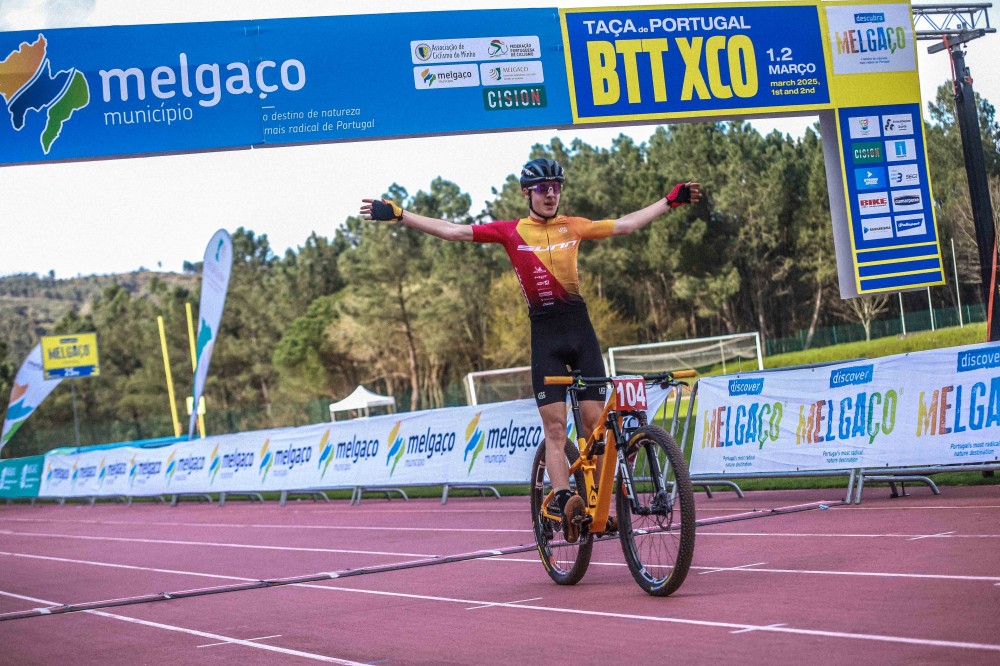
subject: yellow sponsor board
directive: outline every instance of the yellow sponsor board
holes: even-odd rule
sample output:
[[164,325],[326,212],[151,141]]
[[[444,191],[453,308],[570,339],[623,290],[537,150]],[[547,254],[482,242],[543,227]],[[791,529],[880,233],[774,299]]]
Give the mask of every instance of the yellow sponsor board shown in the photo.
[[81,333],[72,335],[54,336],[43,336],[41,342],[44,379],[52,379],[91,376],[98,376],[100,371],[97,338],[96,333]]

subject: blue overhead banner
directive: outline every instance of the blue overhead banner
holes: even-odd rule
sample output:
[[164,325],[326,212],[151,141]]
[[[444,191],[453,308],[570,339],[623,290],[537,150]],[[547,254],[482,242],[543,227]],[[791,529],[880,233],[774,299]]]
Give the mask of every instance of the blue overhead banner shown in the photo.
[[673,7],[587,10],[564,10],[566,44],[571,70],[571,87],[575,122],[599,122],[636,120],[654,117],[718,115],[720,111],[767,112],[827,108],[830,100],[819,10],[815,5],[710,5],[680,8]]
[[274,144],[305,143],[566,125],[571,121],[558,11],[554,9],[420,13],[228,22],[44,30],[0,33],[0,94],[8,113],[0,113],[0,165],[116,156],[227,149]]

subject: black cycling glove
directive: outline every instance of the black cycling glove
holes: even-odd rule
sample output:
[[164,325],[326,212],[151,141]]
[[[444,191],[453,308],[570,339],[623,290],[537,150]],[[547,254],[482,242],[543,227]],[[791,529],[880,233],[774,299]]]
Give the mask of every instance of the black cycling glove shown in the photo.
[[383,199],[371,201],[371,219],[379,221],[398,221],[402,219],[403,211],[394,201]]

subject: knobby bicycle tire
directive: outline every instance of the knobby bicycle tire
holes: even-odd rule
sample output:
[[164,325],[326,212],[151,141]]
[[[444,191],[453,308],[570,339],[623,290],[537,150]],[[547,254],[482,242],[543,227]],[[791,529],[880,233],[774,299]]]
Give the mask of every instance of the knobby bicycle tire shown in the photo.
[[681,586],[689,570],[694,552],[696,524],[695,507],[689,472],[681,451],[667,431],[655,426],[644,426],[630,436],[626,452],[634,489],[640,507],[638,512],[633,512],[629,499],[622,486],[622,470],[619,474],[617,498],[617,514],[620,539],[625,559],[636,582],[651,596],[668,596]]
[[[532,466],[531,479],[531,505],[533,530],[538,552],[548,575],[557,583],[563,585],[573,585],[580,581],[586,572],[591,559],[593,544],[593,536],[588,527],[584,525],[577,543],[568,543],[562,538],[561,523],[544,518],[541,513],[541,505],[550,488],[545,475],[545,444],[538,445]],[[572,442],[567,441],[565,451],[568,462],[571,466],[580,456],[579,450]],[[584,474],[578,470],[574,475],[577,490],[584,488]]]

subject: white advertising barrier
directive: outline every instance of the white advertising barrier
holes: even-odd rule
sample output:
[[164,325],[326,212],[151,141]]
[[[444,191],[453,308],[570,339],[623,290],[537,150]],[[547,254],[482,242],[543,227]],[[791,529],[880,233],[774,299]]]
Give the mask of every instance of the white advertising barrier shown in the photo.
[[1000,460],[1000,344],[992,343],[926,351],[821,367],[707,378],[699,381],[697,422],[691,462],[692,474],[744,474],[993,462]]
[[[44,497],[135,496],[168,494],[336,488],[363,486],[481,483],[526,483],[536,447],[544,440],[535,401],[529,399],[476,406],[450,408],[211,437],[151,449],[128,447],[47,454],[38,496]],[[670,393],[654,386],[646,392],[651,419]]]

